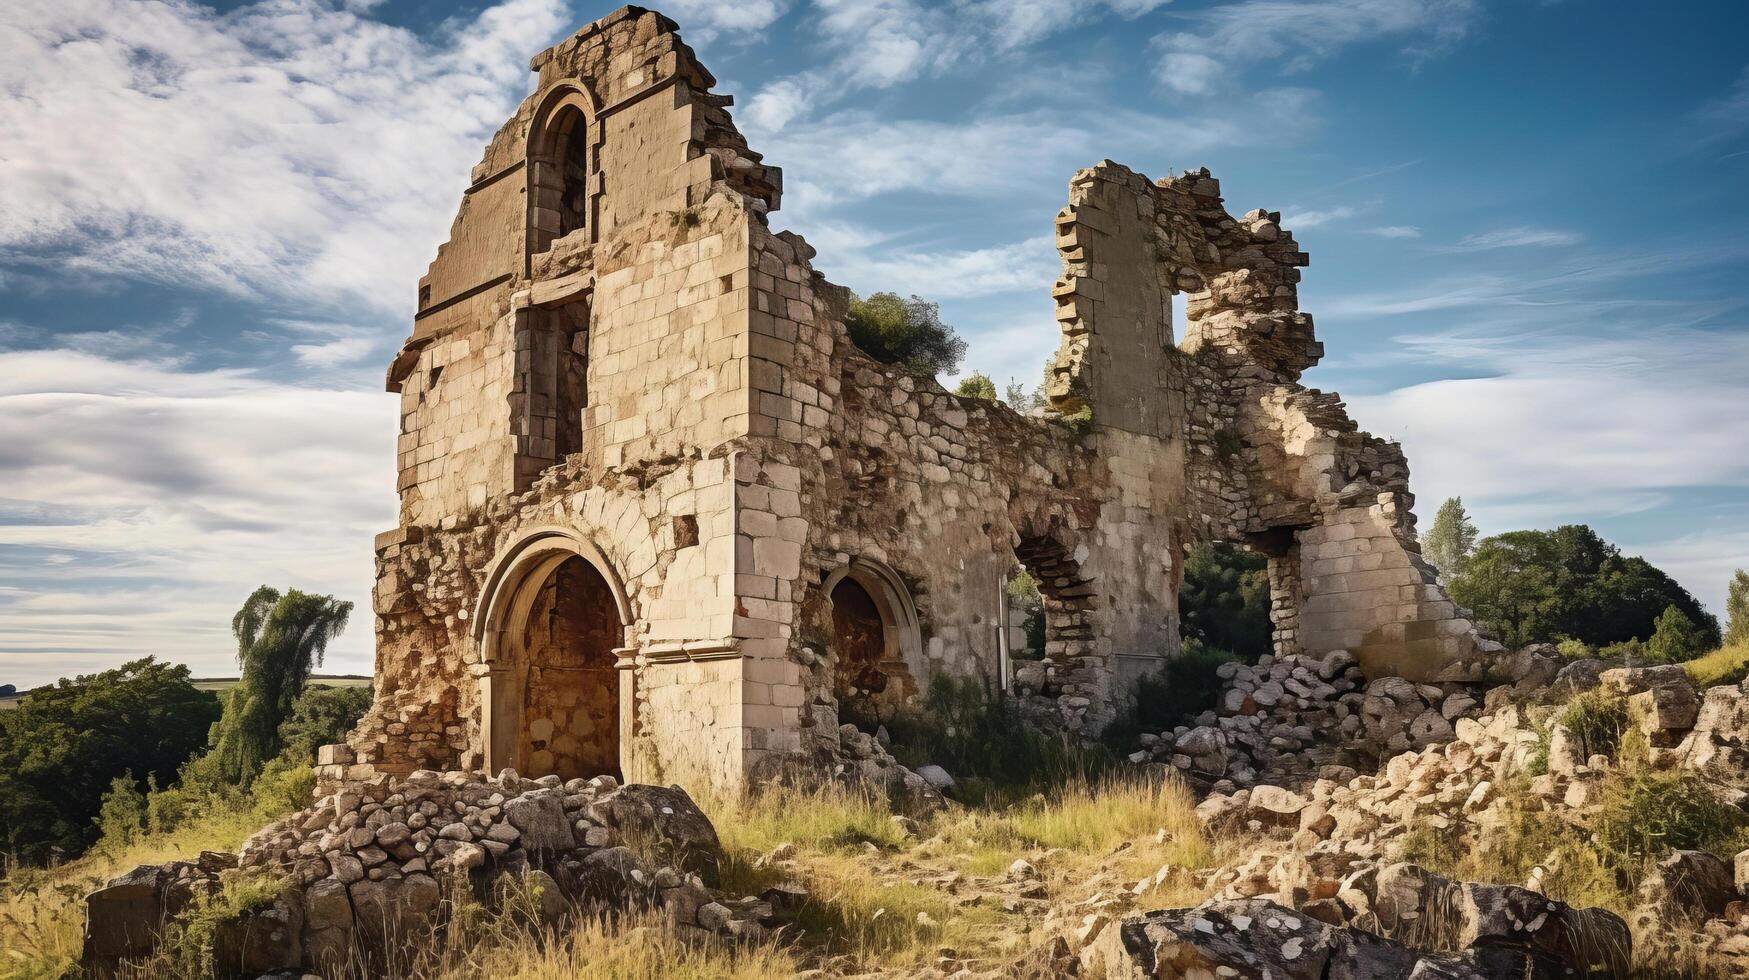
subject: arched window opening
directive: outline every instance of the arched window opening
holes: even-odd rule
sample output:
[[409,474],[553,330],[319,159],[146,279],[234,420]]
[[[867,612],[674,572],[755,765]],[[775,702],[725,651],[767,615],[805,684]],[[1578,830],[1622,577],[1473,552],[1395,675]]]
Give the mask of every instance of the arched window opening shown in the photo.
[[529,165],[529,254],[545,253],[556,240],[589,227],[592,218],[589,185],[591,168],[589,124],[584,112],[576,105],[566,104],[557,109],[548,120],[543,130],[531,143]]
[[554,774],[566,779],[607,774],[620,777],[618,679],[614,651],[624,635],[612,590],[599,572],[583,558],[573,556],[562,561],[540,586],[529,608],[523,636],[520,720],[514,760],[517,769],[530,777]]
[[1029,650],[1031,657],[1016,654],[1020,660],[1035,657],[1062,660],[1094,654],[1094,631],[1090,615],[1095,603],[1095,590],[1091,580],[1083,576],[1080,566],[1064,545],[1053,538],[1024,536],[1015,550],[1016,557],[1032,581],[1036,590],[1037,613],[1028,647],[1042,642],[1042,649]]

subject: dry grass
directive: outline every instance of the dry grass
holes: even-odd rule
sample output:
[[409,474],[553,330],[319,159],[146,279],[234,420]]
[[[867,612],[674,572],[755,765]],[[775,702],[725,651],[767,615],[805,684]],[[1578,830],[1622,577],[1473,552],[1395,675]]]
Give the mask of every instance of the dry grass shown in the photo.
[[1690,661],[1683,665],[1696,686],[1702,688],[1740,682],[1749,672],[1749,644],[1739,644],[1723,647]]
[[203,850],[235,851],[244,839],[273,817],[253,809],[220,807],[168,834],[147,835],[119,848],[98,847],[84,857],[47,872],[28,870],[0,884],[0,977],[13,978],[60,977],[77,962],[82,944],[83,896],[111,878],[137,866],[193,857]]

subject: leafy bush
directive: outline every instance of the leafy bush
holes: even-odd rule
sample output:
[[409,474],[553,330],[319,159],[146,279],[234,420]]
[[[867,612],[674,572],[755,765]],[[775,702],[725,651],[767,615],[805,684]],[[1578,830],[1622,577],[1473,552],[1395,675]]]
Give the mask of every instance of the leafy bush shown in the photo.
[[1179,591],[1179,613],[1182,636],[1227,651],[1245,663],[1253,663],[1272,650],[1271,602],[1266,557],[1242,547],[1224,542],[1198,547],[1186,558],[1184,579]]
[[845,320],[852,342],[871,357],[884,363],[901,365],[913,374],[927,376],[954,372],[967,348],[966,342],[940,319],[938,305],[914,296],[904,300],[892,292],[878,292],[865,299],[853,297]]
[[1646,644],[1646,655],[1652,662],[1666,664],[1686,661],[1704,654],[1719,639],[1716,635],[1709,637],[1705,631],[1673,604],[1666,608],[1656,621],[1654,632]]
[[1587,659],[1597,656],[1598,651],[1584,642],[1570,638],[1562,638],[1556,645],[1557,654],[1564,659],[1573,660]]
[[106,846],[124,847],[130,844],[147,829],[147,805],[145,795],[140,792],[131,772],[112,779],[110,790],[102,797],[97,823],[102,840]]
[[997,400],[997,391],[993,380],[988,376],[980,372],[974,372],[959,381],[954,392],[963,397],[993,401]]
[[283,746],[282,756],[313,765],[318,747],[343,741],[370,707],[373,695],[370,687],[334,687],[314,684],[306,690],[293,705],[290,716],[279,727],[278,737]]
[[1556,722],[1568,729],[1579,739],[1585,756],[1602,755],[1613,759],[1631,722],[1626,700],[1618,695],[1598,689],[1575,695],[1556,716]]
[[1191,721],[1197,714],[1214,707],[1223,682],[1216,674],[1217,667],[1235,659],[1231,653],[1207,646],[1194,639],[1186,639],[1178,658],[1167,661],[1157,674],[1141,678],[1130,700],[1103,735],[1104,742],[1122,751],[1131,747],[1136,737],[1143,733],[1167,731]]
[[1083,747],[1068,734],[1042,732],[1023,719],[1012,701],[988,683],[975,678],[956,678],[943,674],[933,678],[919,710],[903,713],[888,723],[894,756],[907,765],[938,764],[958,778],[977,777],[1007,788],[1033,786],[1105,770],[1112,761],[1107,753]]
[[169,779],[183,762],[205,745],[210,728],[219,716],[218,698],[192,686],[187,668],[144,658],[109,671],[69,679],[29,692],[14,709],[0,712],[0,843],[28,862],[41,861],[54,848],[78,854],[95,838],[103,798],[117,776],[131,772],[136,779]]

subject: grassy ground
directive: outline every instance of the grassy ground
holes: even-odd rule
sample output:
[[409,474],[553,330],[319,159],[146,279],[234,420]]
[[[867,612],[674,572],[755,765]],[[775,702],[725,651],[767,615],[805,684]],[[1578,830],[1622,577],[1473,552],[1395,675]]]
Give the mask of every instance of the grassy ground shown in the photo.
[[1749,644],[1738,644],[1724,647],[1684,664],[1685,668],[1697,687],[1709,687],[1724,684],[1737,684],[1749,673]]

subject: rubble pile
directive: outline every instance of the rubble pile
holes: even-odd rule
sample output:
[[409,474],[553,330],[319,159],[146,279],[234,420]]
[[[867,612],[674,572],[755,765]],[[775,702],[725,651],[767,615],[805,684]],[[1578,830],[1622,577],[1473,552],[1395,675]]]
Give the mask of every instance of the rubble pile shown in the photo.
[[416,771],[400,782],[385,776],[341,784],[310,807],[275,822],[252,836],[237,855],[206,853],[195,861],[142,866],[88,896],[84,959],[87,969],[102,975],[155,950],[167,926],[199,897],[217,895],[230,880],[252,875],[284,883],[275,902],[246,912],[214,940],[214,967],[224,975],[248,976],[279,969],[329,970],[427,934],[445,912],[450,888],[461,887],[485,901],[506,881],[526,886],[545,918],[557,920],[574,907],[658,907],[680,933],[758,939],[776,919],[771,897],[727,897],[714,892],[720,844],[711,822],[680,788],[618,783],[610,776],[562,781],[555,775],[530,780],[506,769],[495,777],[481,773]]

